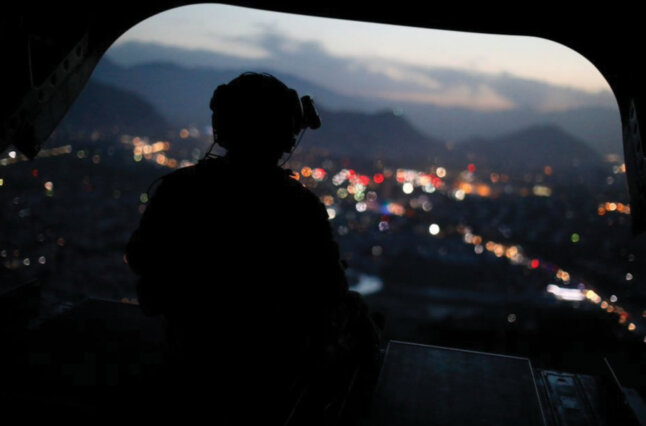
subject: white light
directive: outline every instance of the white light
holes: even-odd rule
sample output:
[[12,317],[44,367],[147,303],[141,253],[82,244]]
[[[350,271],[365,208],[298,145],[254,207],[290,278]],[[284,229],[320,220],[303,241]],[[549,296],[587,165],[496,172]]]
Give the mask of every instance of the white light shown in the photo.
[[474,247],[474,252],[477,254],[482,254],[484,250],[483,246],[479,244]]
[[359,282],[355,285],[350,287],[350,291],[355,291],[363,295],[366,295],[376,293],[382,290],[383,286],[383,282],[379,277],[370,275],[360,274],[359,277]]
[[617,302],[618,299],[616,295],[611,295],[610,298],[610,302],[614,303]]
[[424,192],[429,193],[434,193],[436,189],[435,186],[429,183],[430,184],[426,184],[422,189]]
[[437,176],[441,178],[444,178],[446,175],[446,169],[442,167],[438,167],[436,171]]
[[367,207],[366,203],[364,202],[358,202],[355,207],[358,212],[365,212]]
[[432,235],[438,235],[440,231],[440,226],[434,223],[429,226],[429,233]]
[[456,200],[460,201],[464,200],[465,196],[465,191],[459,189],[455,191],[454,196]]
[[633,275],[631,273],[627,273],[625,277],[626,281],[631,281],[633,279]]
[[410,194],[413,192],[414,188],[412,183],[408,182],[407,182],[403,185],[402,189],[405,194]]
[[333,220],[336,216],[336,211],[332,208],[327,208],[327,212],[329,220]]
[[581,290],[577,289],[560,287],[553,284],[547,285],[547,292],[553,294],[556,298],[560,300],[573,301],[581,301],[585,299],[585,297]]
[[14,151],[10,151],[8,155],[9,155],[10,158],[15,159],[16,157],[16,152]]

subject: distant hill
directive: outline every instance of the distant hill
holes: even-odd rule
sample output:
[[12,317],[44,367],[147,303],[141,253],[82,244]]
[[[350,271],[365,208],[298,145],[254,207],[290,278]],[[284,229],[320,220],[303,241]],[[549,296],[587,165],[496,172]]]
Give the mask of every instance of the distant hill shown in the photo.
[[[306,74],[301,78],[295,76],[298,71],[294,68],[293,74],[262,68],[268,66],[279,67],[271,59],[263,60],[245,58],[203,50],[194,50],[143,42],[128,42],[111,48],[94,72],[96,77],[111,84],[131,90],[154,102],[155,106],[172,122],[182,126],[192,123],[199,125],[208,124],[203,108],[215,84],[226,82],[243,71],[258,70],[271,72],[302,93],[311,93],[320,104],[335,110],[350,110],[373,113],[384,110],[398,110],[422,133],[453,142],[475,137],[495,138],[525,127],[553,123],[591,146],[601,154],[622,152],[620,119],[612,94],[608,92],[593,93],[505,75],[488,78],[487,82],[515,104],[515,108],[499,111],[486,111],[460,107],[387,100],[368,96],[349,96],[313,83]],[[530,102],[548,99],[568,100],[574,105],[591,105],[572,107],[566,110],[545,112]],[[468,84],[474,76],[459,70],[446,70],[431,69],[430,73],[444,81],[464,80]],[[339,58],[328,57],[322,50],[311,51],[312,59],[322,67]]]
[[423,134],[413,127],[409,121],[388,111],[384,111],[376,113],[342,112],[334,112],[319,107],[322,124],[321,128],[315,131],[310,131],[306,134],[307,144],[328,150],[333,153],[343,156],[388,160],[391,165],[394,159],[400,165],[423,167],[446,158],[448,153],[444,144],[440,141]]
[[99,82],[91,79],[57,128],[56,135],[74,135],[78,137],[86,137],[97,131],[101,134],[135,134],[162,137],[170,128],[168,122],[151,104],[134,93]]
[[[131,67],[122,67],[104,57],[93,73],[92,80],[102,82],[134,92],[150,102],[164,115],[169,122],[179,127],[194,125],[200,127],[210,125],[210,113],[208,107],[213,91],[218,85],[228,82],[249,69],[221,70],[203,67],[186,68],[169,62],[148,63]],[[287,85],[295,89],[302,95],[309,94],[316,100],[317,104],[331,108],[347,110],[352,98],[343,96],[294,76],[277,73],[272,73]],[[366,107],[370,103],[366,100],[365,105],[359,104]],[[374,113],[379,109],[373,105]]]
[[[497,138],[473,138],[455,144],[450,152],[442,140],[428,136],[419,131],[404,117],[389,111],[370,113],[333,111],[318,105],[323,125],[316,131],[309,130],[304,137],[303,147],[325,150],[335,156],[374,161],[380,159],[391,165],[424,168],[434,163],[463,167],[470,161],[492,169],[515,174],[541,170],[548,164],[556,171],[576,171],[597,170],[601,165],[600,155],[586,144],[555,125],[531,126]],[[154,107],[137,95],[96,81],[93,77],[57,130],[58,134],[89,135],[95,131],[111,134],[127,133],[151,136],[162,136],[171,126]],[[168,68],[172,73],[176,73],[176,66],[172,65]]]
[[[424,167],[436,158],[446,158],[446,149],[443,143],[427,136],[415,129],[407,120],[388,111],[376,113],[342,112],[333,112],[317,105],[324,126],[315,131],[308,131],[305,137],[304,146],[327,150],[333,155],[374,160],[385,159],[403,165]],[[157,112],[156,108],[136,94],[99,82],[93,77],[57,129],[57,134],[63,135],[89,136],[95,131],[106,134],[114,134],[125,133],[152,136],[163,136],[170,126],[163,116]],[[168,72],[176,73],[175,65],[169,65]],[[160,82],[154,82],[147,87],[153,87]],[[208,116],[208,108],[203,107],[204,112]],[[157,71],[164,67],[157,65]]]
[[518,173],[538,171],[549,165],[554,172],[585,171],[596,172],[602,165],[602,159],[598,153],[583,142],[554,125],[533,126],[493,139],[473,139],[459,144],[457,149],[461,156],[466,155],[469,161],[498,171],[518,174]]
[[426,133],[432,132],[435,136],[458,143],[476,137],[497,138],[524,128],[536,126],[556,125],[594,149],[600,154],[615,153],[619,154],[623,153],[620,116],[618,110],[602,107],[587,107],[555,112],[541,112],[526,108],[519,108],[501,111],[479,111],[462,108],[447,108],[430,105],[417,104],[403,107],[404,115],[422,131]]

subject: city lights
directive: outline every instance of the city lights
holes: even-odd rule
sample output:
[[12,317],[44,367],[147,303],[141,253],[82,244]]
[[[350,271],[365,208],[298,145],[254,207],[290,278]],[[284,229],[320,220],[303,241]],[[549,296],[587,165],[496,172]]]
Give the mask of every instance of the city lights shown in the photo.
[[[449,265],[436,276],[466,281],[456,284],[456,293],[472,275],[484,297],[516,299],[550,309],[554,306],[593,311],[626,335],[626,330],[643,334],[646,310],[632,302],[630,292],[639,287],[642,269],[639,252],[628,246],[621,254],[622,265],[604,269],[611,249],[620,251],[593,232],[599,225],[616,227],[623,234],[630,221],[630,208],[625,195],[612,193],[603,180],[610,174],[618,182],[624,178],[625,164],[610,164],[599,180],[604,195],[597,195],[581,207],[564,190],[568,171],[555,162],[515,173],[474,157],[459,163],[441,157],[398,164],[384,156],[379,160],[360,162],[351,157],[336,157],[314,151],[292,156],[287,167],[293,170],[291,177],[318,196],[340,248],[354,274],[364,268],[373,272],[411,262],[417,292],[434,289],[435,275],[424,273],[429,264],[436,269]],[[68,145],[42,150],[38,157],[72,154],[68,158],[80,172],[74,181],[53,173],[50,166],[25,164],[1,169],[0,194],[10,193],[5,207],[17,223],[38,223],[37,232],[44,236],[32,246],[8,245],[0,253],[1,266],[33,273],[58,266],[60,259],[72,258],[77,251],[99,252],[98,241],[102,238],[47,224],[41,213],[63,197],[89,197],[84,205],[92,207],[97,203],[111,217],[101,218],[104,234],[126,235],[117,222],[125,206],[138,219],[150,201],[146,185],[128,181],[133,174],[110,176],[108,172],[121,158],[150,184],[154,172],[160,176],[175,168],[191,166],[201,159],[210,145],[191,139],[207,134],[188,127],[172,131],[169,142],[141,136],[119,135],[119,150],[111,151],[100,145]],[[248,166],[236,171],[228,189],[241,196],[235,207],[261,207],[255,194],[267,176],[263,170]],[[521,329],[536,321],[517,305],[498,304],[491,314],[511,328]],[[12,193],[14,186],[31,184],[47,204],[34,206],[26,195]],[[15,150],[0,158],[1,167],[28,160]],[[597,266],[590,255],[581,262],[573,258],[598,252],[601,260]],[[596,279],[594,267],[607,272],[607,282]],[[474,270],[485,271],[490,266],[497,276],[476,276]],[[17,178],[4,172],[23,167]],[[87,208],[87,217],[94,220],[94,210]],[[458,325],[462,318],[457,314],[450,319]]]
[[556,298],[560,300],[573,301],[582,301],[586,298],[582,291],[578,289],[567,288],[556,286],[558,285],[550,284],[547,287],[547,292],[553,294]]

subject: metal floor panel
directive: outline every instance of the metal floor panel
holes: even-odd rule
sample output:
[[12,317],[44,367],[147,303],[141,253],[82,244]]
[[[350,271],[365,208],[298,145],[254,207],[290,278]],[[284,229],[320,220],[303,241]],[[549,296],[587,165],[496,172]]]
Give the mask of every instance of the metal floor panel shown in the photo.
[[371,424],[376,426],[441,425],[493,425],[502,426],[541,425],[545,424],[529,359],[401,342],[390,342],[385,357],[374,400]]

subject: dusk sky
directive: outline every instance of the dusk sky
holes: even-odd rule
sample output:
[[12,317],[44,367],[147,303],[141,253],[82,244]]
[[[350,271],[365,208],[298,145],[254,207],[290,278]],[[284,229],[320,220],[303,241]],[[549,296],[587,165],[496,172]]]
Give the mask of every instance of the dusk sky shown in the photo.
[[[302,76],[322,85],[354,95],[370,95],[387,99],[496,110],[507,109],[518,106],[519,100],[501,80],[511,78],[546,83],[560,91],[539,97],[534,106],[541,110],[565,109],[590,104],[608,106],[614,102],[607,83],[596,68],[580,54],[558,43],[532,37],[491,35],[424,29],[300,16],[230,6],[209,4],[186,6],[159,14],[137,25],[126,33],[115,43],[115,47],[133,41],[153,42],[177,47],[205,50],[244,60],[251,64],[266,64],[273,69]],[[577,91],[574,97],[563,93]]]

